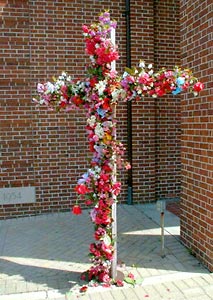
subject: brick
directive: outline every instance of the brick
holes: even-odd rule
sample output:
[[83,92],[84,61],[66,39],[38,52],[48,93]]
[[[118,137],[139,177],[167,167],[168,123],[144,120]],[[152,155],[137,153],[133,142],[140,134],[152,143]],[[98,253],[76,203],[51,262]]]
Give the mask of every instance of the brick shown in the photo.
[[[47,112],[43,109],[37,110],[30,101],[35,92],[37,82],[51,80],[52,75],[58,76],[62,70],[67,70],[75,78],[84,76],[85,66],[89,58],[85,55],[81,27],[85,23],[90,23],[97,18],[98,12],[106,9],[106,1],[98,1],[92,7],[90,1],[83,3],[65,0],[53,5],[52,1],[17,1],[0,1],[2,30],[0,34],[1,50],[0,64],[2,68],[0,75],[0,82],[2,95],[1,104],[1,137],[4,142],[1,146],[1,155],[3,159],[3,166],[8,169],[2,173],[1,187],[9,186],[32,185],[37,186],[37,203],[26,208],[23,204],[10,211],[0,205],[0,209],[5,209],[3,217],[12,217],[21,210],[24,215],[49,211],[59,211],[72,205],[76,196],[73,191],[77,179],[85,172],[88,149],[84,128],[86,119],[83,112],[72,112],[68,115]],[[201,96],[196,98],[188,94],[182,97],[168,96],[157,100],[145,98],[142,102],[132,104],[133,118],[133,189],[135,202],[149,202],[159,198],[182,197],[186,211],[183,224],[184,242],[196,251],[195,236],[199,245],[207,232],[205,228],[206,219],[212,227],[209,217],[202,221],[212,207],[208,199],[212,199],[211,183],[212,173],[212,133],[212,106],[210,102],[210,53],[209,28],[210,5],[207,0],[202,7],[198,0],[181,1],[169,0],[162,1],[150,0],[131,3],[132,65],[137,65],[140,58],[153,63],[156,69],[163,66],[169,68],[174,65],[182,64],[192,69],[204,82],[206,87]],[[117,65],[118,72],[122,72],[126,63],[126,55],[125,19],[123,15],[125,8],[124,0],[112,1],[107,4],[113,18],[118,21],[117,38],[121,58]],[[118,103],[118,137],[126,146],[127,140],[126,103]],[[122,171],[119,175],[123,185],[120,201],[125,202],[127,197],[126,176]],[[66,183],[66,191],[62,189],[61,180]],[[198,232],[200,227],[200,233],[193,234],[193,226]],[[60,195],[61,203],[55,200]],[[207,252],[210,244],[205,244]],[[79,149],[84,149],[79,156]],[[41,206],[45,202],[49,206]],[[31,143],[26,142],[31,139]]]
[[[206,203],[212,203],[213,198],[211,181],[212,175],[208,170],[212,170],[212,162],[211,160],[212,154],[210,150],[212,145],[211,138],[212,137],[211,128],[212,121],[207,109],[211,106],[212,101],[208,84],[210,80],[209,66],[207,57],[211,54],[207,46],[209,39],[210,25],[205,22],[211,11],[211,5],[208,0],[203,7],[199,1],[180,1],[180,13],[181,23],[180,27],[181,33],[184,37],[181,43],[181,49],[185,54],[181,61],[183,65],[191,65],[193,70],[197,70],[197,75],[202,77],[199,79],[206,83],[206,90],[203,95],[182,101],[182,123],[183,135],[182,142],[184,146],[182,149],[182,161],[183,169],[182,174],[183,178],[182,197],[182,201],[184,208],[184,222],[181,231],[181,236],[183,241],[204,264],[212,271],[213,266],[211,258],[213,254],[212,249],[212,237],[208,238],[209,226],[212,226],[211,218],[208,218],[209,212],[212,213],[213,208],[212,205],[207,207]],[[204,55],[204,59],[201,59],[201,55]],[[187,233],[187,238],[184,234]]]

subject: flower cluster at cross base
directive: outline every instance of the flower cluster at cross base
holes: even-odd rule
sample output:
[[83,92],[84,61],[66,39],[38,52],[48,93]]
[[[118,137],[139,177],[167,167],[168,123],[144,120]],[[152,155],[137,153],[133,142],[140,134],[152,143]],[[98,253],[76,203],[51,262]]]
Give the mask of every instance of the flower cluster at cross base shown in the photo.
[[[37,86],[38,97],[34,100],[37,104],[46,105],[48,109],[59,111],[64,110],[68,112],[73,109],[81,107],[85,108],[86,112],[87,122],[86,129],[88,134],[89,148],[93,155],[88,171],[79,180],[75,189],[79,199],[85,201],[85,205],[93,207],[90,213],[91,219],[95,226],[94,241],[90,246],[90,258],[93,264],[91,268],[81,276],[89,281],[94,280],[107,284],[113,283],[110,273],[111,264],[114,253],[114,241],[112,235],[112,205],[121,191],[121,183],[116,180],[116,168],[125,166],[127,170],[131,166],[123,160],[124,148],[122,144],[116,140],[116,129],[115,108],[118,101],[142,100],[144,96],[158,97],[170,93],[175,95],[189,88],[196,94],[203,89],[203,84],[197,81],[190,70],[186,70],[176,67],[172,70],[167,70],[163,68],[159,72],[154,72],[151,65],[146,66],[142,60],[137,68],[127,69],[121,78],[115,71],[111,69],[111,63],[119,58],[118,52],[116,46],[111,42],[109,35],[112,29],[116,27],[116,22],[110,20],[109,12],[105,12],[99,16],[99,22],[95,23],[90,26],[83,26],[83,32],[85,39],[86,47],[86,51],[92,61],[88,67],[88,75],[84,81],[75,81],[64,72],[56,79],[53,82],[41,83]],[[76,203],[73,208],[73,214],[81,214],[81,207]]]

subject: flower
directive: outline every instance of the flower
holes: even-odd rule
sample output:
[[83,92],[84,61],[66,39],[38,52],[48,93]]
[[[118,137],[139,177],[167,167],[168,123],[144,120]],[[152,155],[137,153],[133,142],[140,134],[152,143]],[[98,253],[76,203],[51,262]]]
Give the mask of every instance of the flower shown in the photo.
[[99,274],[98,278],[100,282],[109,283],[110,279],[109,274],[105,273],[107,272],[103,272]]
[[85,293],[88,289],[88,286],[85,285],[81,287],[80,290],[81,293]]
[[115,282],[116,286],[121,287],[125,286],[124,285],[123,281],[122,280],[118,280]]
[[200,82],[196,82],[198,83],[194,84],[193,89],[195,92],[199,92],[204,89],[204,84]]
[[72,213],[76,215],[82,214],[82,211],[79,205],[74,205],[72,209]]
[[178,86],[177,87],[176,89],[172,91],[172,94],[175,95],[180,94],[178,93],[182,92],[182,88]]
[[[110,273],[111,263],[114,253],[114,243],[112,231],[112,206],[121,190],[121,183],[115,180],[115,167],[125,166],[127,170],[131,168],[130,164],[124,161],[123,157],[125,150],[124,146],[116,140],[116,121],[114,117],[114,106],[119,101],[143,101],[143,97],[161,97],[169,93],[175,95],[190,88],[196,96],[205,86],[195,78],[190,70],[177,67],[171,70],[161,69],[154,73],[152,64],[146,65],[142,59],[138,68],[127,68],[122,77],[118,76],[111,66],[111,63],[119,58],[117,47],[113,45],[109,37],[111,30],[116,27],[116,22],[110,20],[110,14],[106,11],[100,15],[98,23],[94,23],[89,26],[83,24],[83,34],[86,46],[86,52],[90,57],[91,62],[87,69],[89,75],[82,81],[75,81],[63,71],[58,78],[54,78],[53,82],[39,83],[37,87],[38,98],[33,100],[37,104],[45,105],[48,109],[58,111],[62,110],[67,112],[72,109],[85,108],[87,121],[86,127],[89,144],[89,151],[93,153],[89,168],[78,181],[75,190],[78,194],[78,198],[87,205],[94,205],[90,213],[91,220],[94,224],[95,230],[95,242],[90,244],[90,257],[93,264],[89,270],[84,273],[82,278],[94,281],[93,285],[101,282],[103,287],[111,285]],[[129,273],[124,281],[135,286],[136,282],[133,274]],[[81,207],[77,204],[72,207],[72,213],[77,215],[82,213]],[[114,283],[118,286],[124,286],[122,281],[118,280]],[[84,285],[79,291],[85,292],[88,287]]]
[[75,187],[75,191],[79,194],[83,194],[81,195],[88,193],[90,193],[90,191],[87,186],[83,184],[80,184]]
[[135,278],[134,274],[132,274],[131,271],[128,275],[128,277],[134,280]]

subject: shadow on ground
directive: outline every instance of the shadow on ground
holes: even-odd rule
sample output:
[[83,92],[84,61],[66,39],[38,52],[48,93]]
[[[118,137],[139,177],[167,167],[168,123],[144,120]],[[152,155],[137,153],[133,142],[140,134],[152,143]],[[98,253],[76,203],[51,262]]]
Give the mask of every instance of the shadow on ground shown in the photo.
[[[80,282],[80,274],[89,268],[88,250],[89,246],[93,239],[93,226],[90,221],[88,211],[84,211],[80,217],[72,216],[68,213],[64,213],[11,220],[0,221],[0,295],[14,293],[61,289],[67,291]],[[126,264],[126,269],[132,270],[136,270],[139,275],[143,277],[148,277],[177,272],[206,272],[205,270],[193,256],[191,256],[184,246],[179,242],[179,236],[173,236],[166,232],[165,239],[165,258],[161,258],[161,244],[160,229],[156,222],[147,217],[139,207],[122,205],[118,210],[118,259]]]

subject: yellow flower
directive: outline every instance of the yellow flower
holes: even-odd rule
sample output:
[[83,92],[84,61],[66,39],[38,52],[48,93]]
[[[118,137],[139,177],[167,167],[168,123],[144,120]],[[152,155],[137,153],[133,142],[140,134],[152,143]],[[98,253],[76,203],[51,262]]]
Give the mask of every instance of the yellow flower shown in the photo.
[[109,140],[110,142],[112,140],[112,136],[108,133],[105,133],[103,140],[103,141],[106,145],[107,144]]

